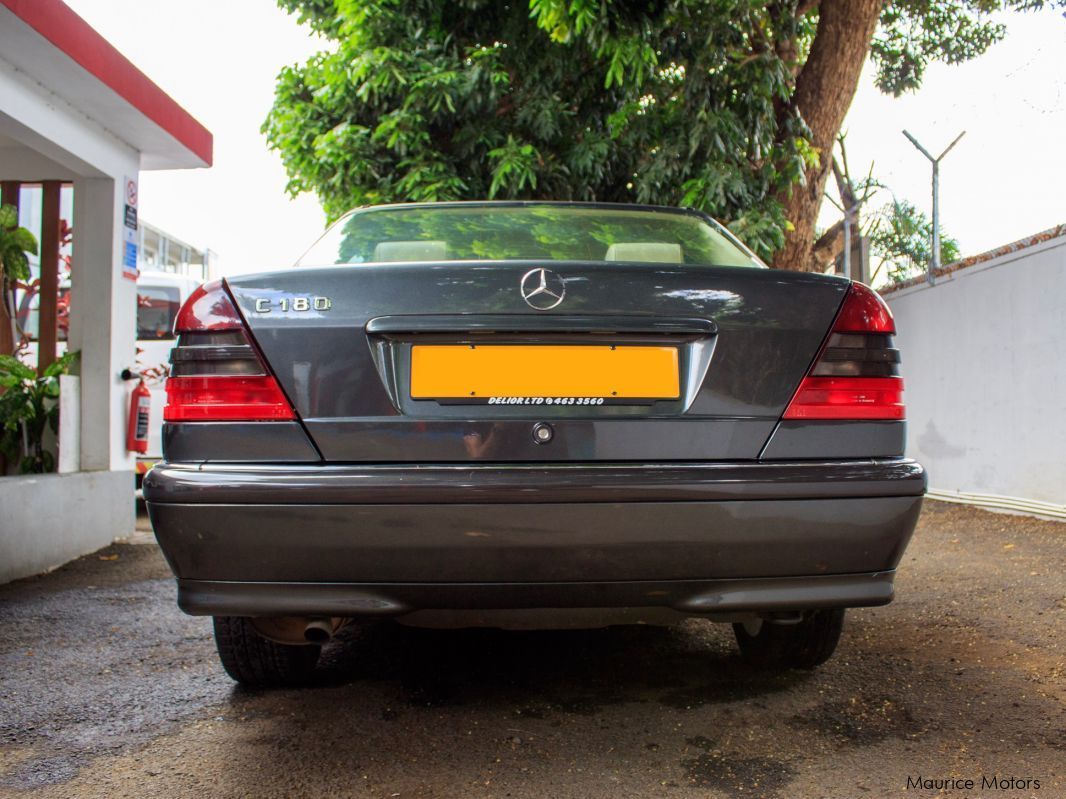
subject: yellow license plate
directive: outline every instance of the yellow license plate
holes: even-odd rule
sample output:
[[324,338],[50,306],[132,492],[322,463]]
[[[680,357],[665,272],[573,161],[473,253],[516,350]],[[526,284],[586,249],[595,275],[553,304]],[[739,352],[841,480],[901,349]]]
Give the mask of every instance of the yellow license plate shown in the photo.
[[679,348],[670,346],[548,345],[479,345],[414,345],[412,350],[411,395],[414,399],[485,400],[512,398],[600,398],[606,401],[630,399],[675,399],[679,397]]

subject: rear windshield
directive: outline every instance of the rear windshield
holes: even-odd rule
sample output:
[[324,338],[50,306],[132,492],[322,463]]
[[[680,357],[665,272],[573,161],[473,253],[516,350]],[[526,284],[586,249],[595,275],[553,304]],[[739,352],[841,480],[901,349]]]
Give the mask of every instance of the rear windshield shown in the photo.
[[334,224],[297,264],[303,266],[422,261],[542,260],[664,263],[763,268],[763,264],[721,227],[697,215],[679,211],[530,204],[521,206],[464,205],[418,206],[391,206],[353,211]]

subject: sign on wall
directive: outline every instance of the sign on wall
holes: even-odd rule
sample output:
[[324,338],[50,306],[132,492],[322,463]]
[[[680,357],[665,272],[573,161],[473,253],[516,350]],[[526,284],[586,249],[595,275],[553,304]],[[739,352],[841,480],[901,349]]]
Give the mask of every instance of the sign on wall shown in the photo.
[[124,244],[122,264],[122,274],[126,279],[136,280],[138,275],[137,263],[138,259],[138,224],[137,211],[138,189],[137,180],[126,177],[125,182],[124,226]]

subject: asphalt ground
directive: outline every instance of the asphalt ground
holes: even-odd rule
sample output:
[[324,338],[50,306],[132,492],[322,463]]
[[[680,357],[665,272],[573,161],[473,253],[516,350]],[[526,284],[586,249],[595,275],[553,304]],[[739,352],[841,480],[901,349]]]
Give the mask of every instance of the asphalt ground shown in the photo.
[[[110,547],[43,576],[0,587],[0,795],[43,797],[611,797],[973,797],[1066,797],[1066,635],[1066,524],[929,502],[898,574],[896,603],[883,608],[851,611],[836,658],[812,673],[760,674],[741,665],[728,627],[695,620],[667,629],[633,627],[579,632],[423,631],[390,625],[348,630],[326,650],[320,682],[310,689],[253,693],[233,686],[217,664],[208,620],[186,617],[177,610],[169,572],[151,539]],[[974,790],[908,788],[908,779],[975,780]],[[1016,780],[1008,788],[982,786],[981,779]]]

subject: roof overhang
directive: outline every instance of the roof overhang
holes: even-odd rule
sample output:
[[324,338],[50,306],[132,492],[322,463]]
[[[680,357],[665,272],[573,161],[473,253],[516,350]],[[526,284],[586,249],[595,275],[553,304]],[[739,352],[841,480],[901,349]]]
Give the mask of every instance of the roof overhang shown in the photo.
[[165,169],[207,167],[211,165],[213,156],[213,135],[61,0],[0,0],[0,56],[78,111],[141,153],[142,169]]

